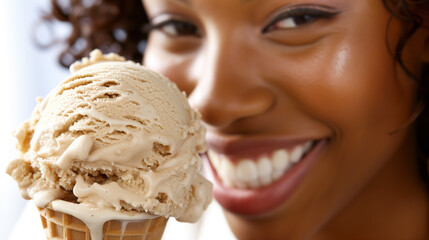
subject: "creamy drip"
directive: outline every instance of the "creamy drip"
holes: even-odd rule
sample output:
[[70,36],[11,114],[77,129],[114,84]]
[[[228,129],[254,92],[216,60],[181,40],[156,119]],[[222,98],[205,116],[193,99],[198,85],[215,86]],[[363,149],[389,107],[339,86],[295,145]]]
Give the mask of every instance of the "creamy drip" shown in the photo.
[[[131,190],[125,189],[115,182],[111,182],[106,184],[87,184],[80,175],[76,179],[76,184],[73,189],[74,195],[82,200],[91,202],[98,206],[114,206],[117,210],[121,209],[120,201],[123,200],[128,203],[132,203],[136,204],[149,197],[156,197],[159,192],[171,192],[174,187],[167,181],[170,177],[171,173],[176,171],[178,166],[185,168],[196,164],[199,169],[198,156],[192,156],[191,152],[184,150],[192,144],[189,139],[186,139],[181,147],[182,150],[178,152],[170,159],[158,168],[156,172],[150,171],[142,173],[139,176],[144,179],[145,185],[144,192],[138,192]],[[68,147],[55,165],[63,169],[69,168],[74,161],[96,162],[101,161],[105,161],[122,165],[126,165],[126,162],[136,159],[136,156],[141,156],[147,149],[143,146],[152,145],[144,135],[136,136],[131,140],[126,142],[122,142],[91,151],[89,147],[93,145],[91,138],[85,135],[75,139]],[[158,136],[155,140],[159,141],[162,137]],[[201,186],[195,186],[198,191]],[[173,199],[173,201],[180,201],[180,199]],[[122,154],[117,154],[118,150]]]
[[77,204],[65,201],[59,200],[55,200],[51,202],[51,209],[68,214],[73,216],[79,219],[84,222],[90,231],[91,237],[92,240],[102,240],[103,234],[103,226],[107,221],[114,220],[118,220],[122,221],[122,230],[125,231],[127,224],[131,222],[140,221],[156,218],[157,216],[152,215],[144,213],[132,214],[123,212],[108,208],[95,208],[89,207],[84,204]]
[[70,166],[73,160],[76,160],[81,161],[87,159],[90,150],[93,144],[93,140],[89,136],[85,135],[83,135],[74,140],[64,152],[59,159],[55,164],[59,167],[63,169],[64,169]]

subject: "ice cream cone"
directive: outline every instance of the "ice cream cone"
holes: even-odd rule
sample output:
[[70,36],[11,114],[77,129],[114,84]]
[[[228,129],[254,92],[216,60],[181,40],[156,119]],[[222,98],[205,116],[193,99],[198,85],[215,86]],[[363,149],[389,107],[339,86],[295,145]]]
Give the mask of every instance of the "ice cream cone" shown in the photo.
[[15,133],[19,157],[10,162],[6,172],[16,180],[24,198],[33,200],[36,206],[47,206],[39,209],[43,225],[48,239],[95,240],[160,239],[168,219],[159,216],[173,217],[183,222],[196,222],[211,201],[212,184],[199,173],[201,162],[200,153],[205,152],[205,128],[197,111],[192,109],[184,93],[172,82],[165,77],[141,65],[114,54],[103,55],[100,50],[94,50],[89,57],[72,65],[71,75],[50,92],[44,100],[40,98],[31,118],[22,124]]
[[[147,219],[140,221],[129,221],[111,220],[106,222],[103,227],[103,240],[159,240],[162,236],[168,219],[163,217],[159,217],[152,219]],[[89,230],[85,223],[73,216],[47,208],[38,208],[41,218],[42,224],[48,240],[58,239],[77,240],[91,240],[91,235]]]

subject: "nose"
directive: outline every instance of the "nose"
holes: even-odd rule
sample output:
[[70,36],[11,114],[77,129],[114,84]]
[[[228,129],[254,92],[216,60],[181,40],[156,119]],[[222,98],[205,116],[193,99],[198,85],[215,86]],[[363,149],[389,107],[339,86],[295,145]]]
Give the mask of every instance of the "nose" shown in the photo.
[[252,53],[252,46],[242,43],[244,38],[238,37],[235,38],[231,35],[223,37],[219,35],[207,41],[206,47],[201,50],[193,65],[193,71],[196,84],[189,98],[190,104],[202,114],[203,121],[208,125],[219,128],[227,127],[239,120],[253,117],[264,113],[275,103],[275,95],[270,89],[268,84],[263,81],[258,75],[258,69],[255,65],[254,56]]

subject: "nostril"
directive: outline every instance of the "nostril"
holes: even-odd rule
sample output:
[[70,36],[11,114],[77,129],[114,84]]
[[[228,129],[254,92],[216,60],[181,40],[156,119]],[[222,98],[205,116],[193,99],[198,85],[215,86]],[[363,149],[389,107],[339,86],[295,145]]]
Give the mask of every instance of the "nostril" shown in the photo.
[[204,94],[194,94],[195,92],[189,98],[191,105],[195,108],[202,114],[202,118],[205,123],[217,127],[225,127],[240,119],[255,117],[267,112],[275,103],[275,96],[273,92],[265,88],[254,88],[247,91],[243,91],[231,89],[216,93],[212,92],[207,92]]

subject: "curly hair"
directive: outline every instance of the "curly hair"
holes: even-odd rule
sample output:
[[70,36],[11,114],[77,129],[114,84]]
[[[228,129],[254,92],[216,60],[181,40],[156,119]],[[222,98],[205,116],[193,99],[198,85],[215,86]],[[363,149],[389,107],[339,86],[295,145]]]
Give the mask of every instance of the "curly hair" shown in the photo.
[[[98,48],[105,52],[115,52],[133,61],[141,62],[148,37],[145,27],[148,23],[148,19],[140,0],[71,0],[67,1],[51,0],[51,10],[42,17],[44,25],[60,21],[70,24],[72,31],[64,41],[64,48],[59,55],[59,63],[65,67],[87,55],[93,48]],[[429,16],[429,0],[381,0],[393,18],[399,18],[403,24],[402,31],[399,41],[391,53],[394,58],[407,75],[418,84],[418,104],[414,113],[407,124],[416,123],[418,131],[417,135],[419,147],[422,157],[419,158],[419,165],[424,181],[429,184],[428,170],[429,152],[429,103],[428,93],[429,87],[429,64],[425,63],[422,69],[422,73],[417,75],[408,70],[402,59],[402,52],[407,42],[420,27],[425,27],[422,16]],[[429,36],[427,40],[429,45]]]
[[[409,123],[416,122],[417,130],[417,137],[421,156],[419,157],[418,161],[420,173],[427,186],[429,186],[429,170],[428,166],[429,158],[429,107],[427,107],[429,103],[428,93],[429,87],[429,63],[423,63],[422,72],[417,75],[409,70],[405,65],[402,58],[402,51],[406,45],[407,42],[420,27],[428,28],[422,16],[429,16],[429,0],[383,0],[383,3],[387,9],[391,14],[391,18],[397,18],[401,20],[403,24],[401,35],[395,49],[391,53],[397,62],[408,76],[411,79],[417,83],[418,87],[418,94],[417,99],[418,103],[414,112],[405,125],[408,125]],[[425,41],[429,42],[429,35]]]
[[[126,58],[137,62],[141,61],[147,37],[147,32],[142,28],[148,23],[148,19],[142,5],[141,0],[86,0],[73,0],[67,1],[51,0],[51,7],[50,11],[42,16],[42,24],[49,26],[58,21],[71,25],[71,32],[65,39],[61,40],[64,44],[64,48],[59,55],[58,61],[62,66],[67,67],[77,60],[79,60],[88,55],[91,50],[98,48],[104,52],[114,52],[120,54]],[[57,42],[53,38],[50,42]]]

